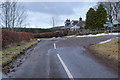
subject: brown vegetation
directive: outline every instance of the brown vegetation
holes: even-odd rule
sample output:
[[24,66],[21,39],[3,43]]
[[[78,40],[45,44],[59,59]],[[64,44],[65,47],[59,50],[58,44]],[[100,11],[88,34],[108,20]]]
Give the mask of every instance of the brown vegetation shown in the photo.
[[48,33],[44,33],[34,34],[34,38],[48,38],[57,37],[61,37],[67,35],[67,33],[66,35],[64,31],[64,33],[60,32],[46,32]]
[[102,55],[108,57],[106,58],[117,60],[118,62],[118,58],[119,50],[118,45],[120,44],[119,41],[119,39],[114,39],[111,41],[103,44],[99,44],[91,46],[92,50],[93,49],[98,53]]
[[32,33],[24,32],[11,32],[10,30],[4,29],[2,31],[2,46],[3,48],[11,44],[16,43],[20,43],[22,41],[28,41],[33,38],[33,34]]

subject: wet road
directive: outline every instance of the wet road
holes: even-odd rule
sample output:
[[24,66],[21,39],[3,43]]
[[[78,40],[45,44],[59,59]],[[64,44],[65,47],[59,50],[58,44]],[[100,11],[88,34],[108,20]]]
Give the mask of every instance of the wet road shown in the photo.
[[[25,60],[21,66],[17,68],[15,72],[11,72],[9,75],[10,77],[15,78],[116,78],[118,77],[117,73],[111,72],[113,71],[109,68],[103,65],[93,58],[88,55],[86,55],[90,53],[86,51],[85,47],[86,47],[91,44],[95,44],[100,42],[111,38],[111,36],[106,36],[108,37],[102,37],[84,38],[73,38],[65,39],[61,38],[57,39],[56,38],[50,39],[45,39],[43,40],[39,43],[37,45],[26,60]],[[115,37],[114,35],[113,37]]]

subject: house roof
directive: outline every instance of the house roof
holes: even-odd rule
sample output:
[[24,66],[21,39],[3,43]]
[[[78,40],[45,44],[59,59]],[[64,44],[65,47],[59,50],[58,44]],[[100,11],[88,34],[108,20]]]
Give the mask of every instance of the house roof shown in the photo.
[[85,23],[85,21],[79,21],[77,24],[77,26],[83,26]]
[[71,20],[74,22],[78,22],[78,20]]

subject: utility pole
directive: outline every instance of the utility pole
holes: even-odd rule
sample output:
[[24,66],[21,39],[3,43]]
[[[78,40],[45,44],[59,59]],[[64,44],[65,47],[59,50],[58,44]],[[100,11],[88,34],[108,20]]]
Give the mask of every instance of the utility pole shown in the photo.
[[52,21],[53,27],[53,29],[55,25],[54,21],[55,23],[54,18],[55,17],[52,17]]

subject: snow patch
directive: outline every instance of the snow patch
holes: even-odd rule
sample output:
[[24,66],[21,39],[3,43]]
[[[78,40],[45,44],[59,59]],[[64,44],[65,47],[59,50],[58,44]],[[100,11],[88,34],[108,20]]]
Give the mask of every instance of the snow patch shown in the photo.
[[71,38],[72,37],[76,37],[76,35],[72,35],[70,36],[66,36],[64,37]]
[[37,41],[40,41],[42,39],[37,39]]
[[91,34],[87,35],[77,36],[75,37],[95,37],[99,36],[112,35],[120,35],[120,33],[99,33],[101,34],[97,34],[93,35]]

